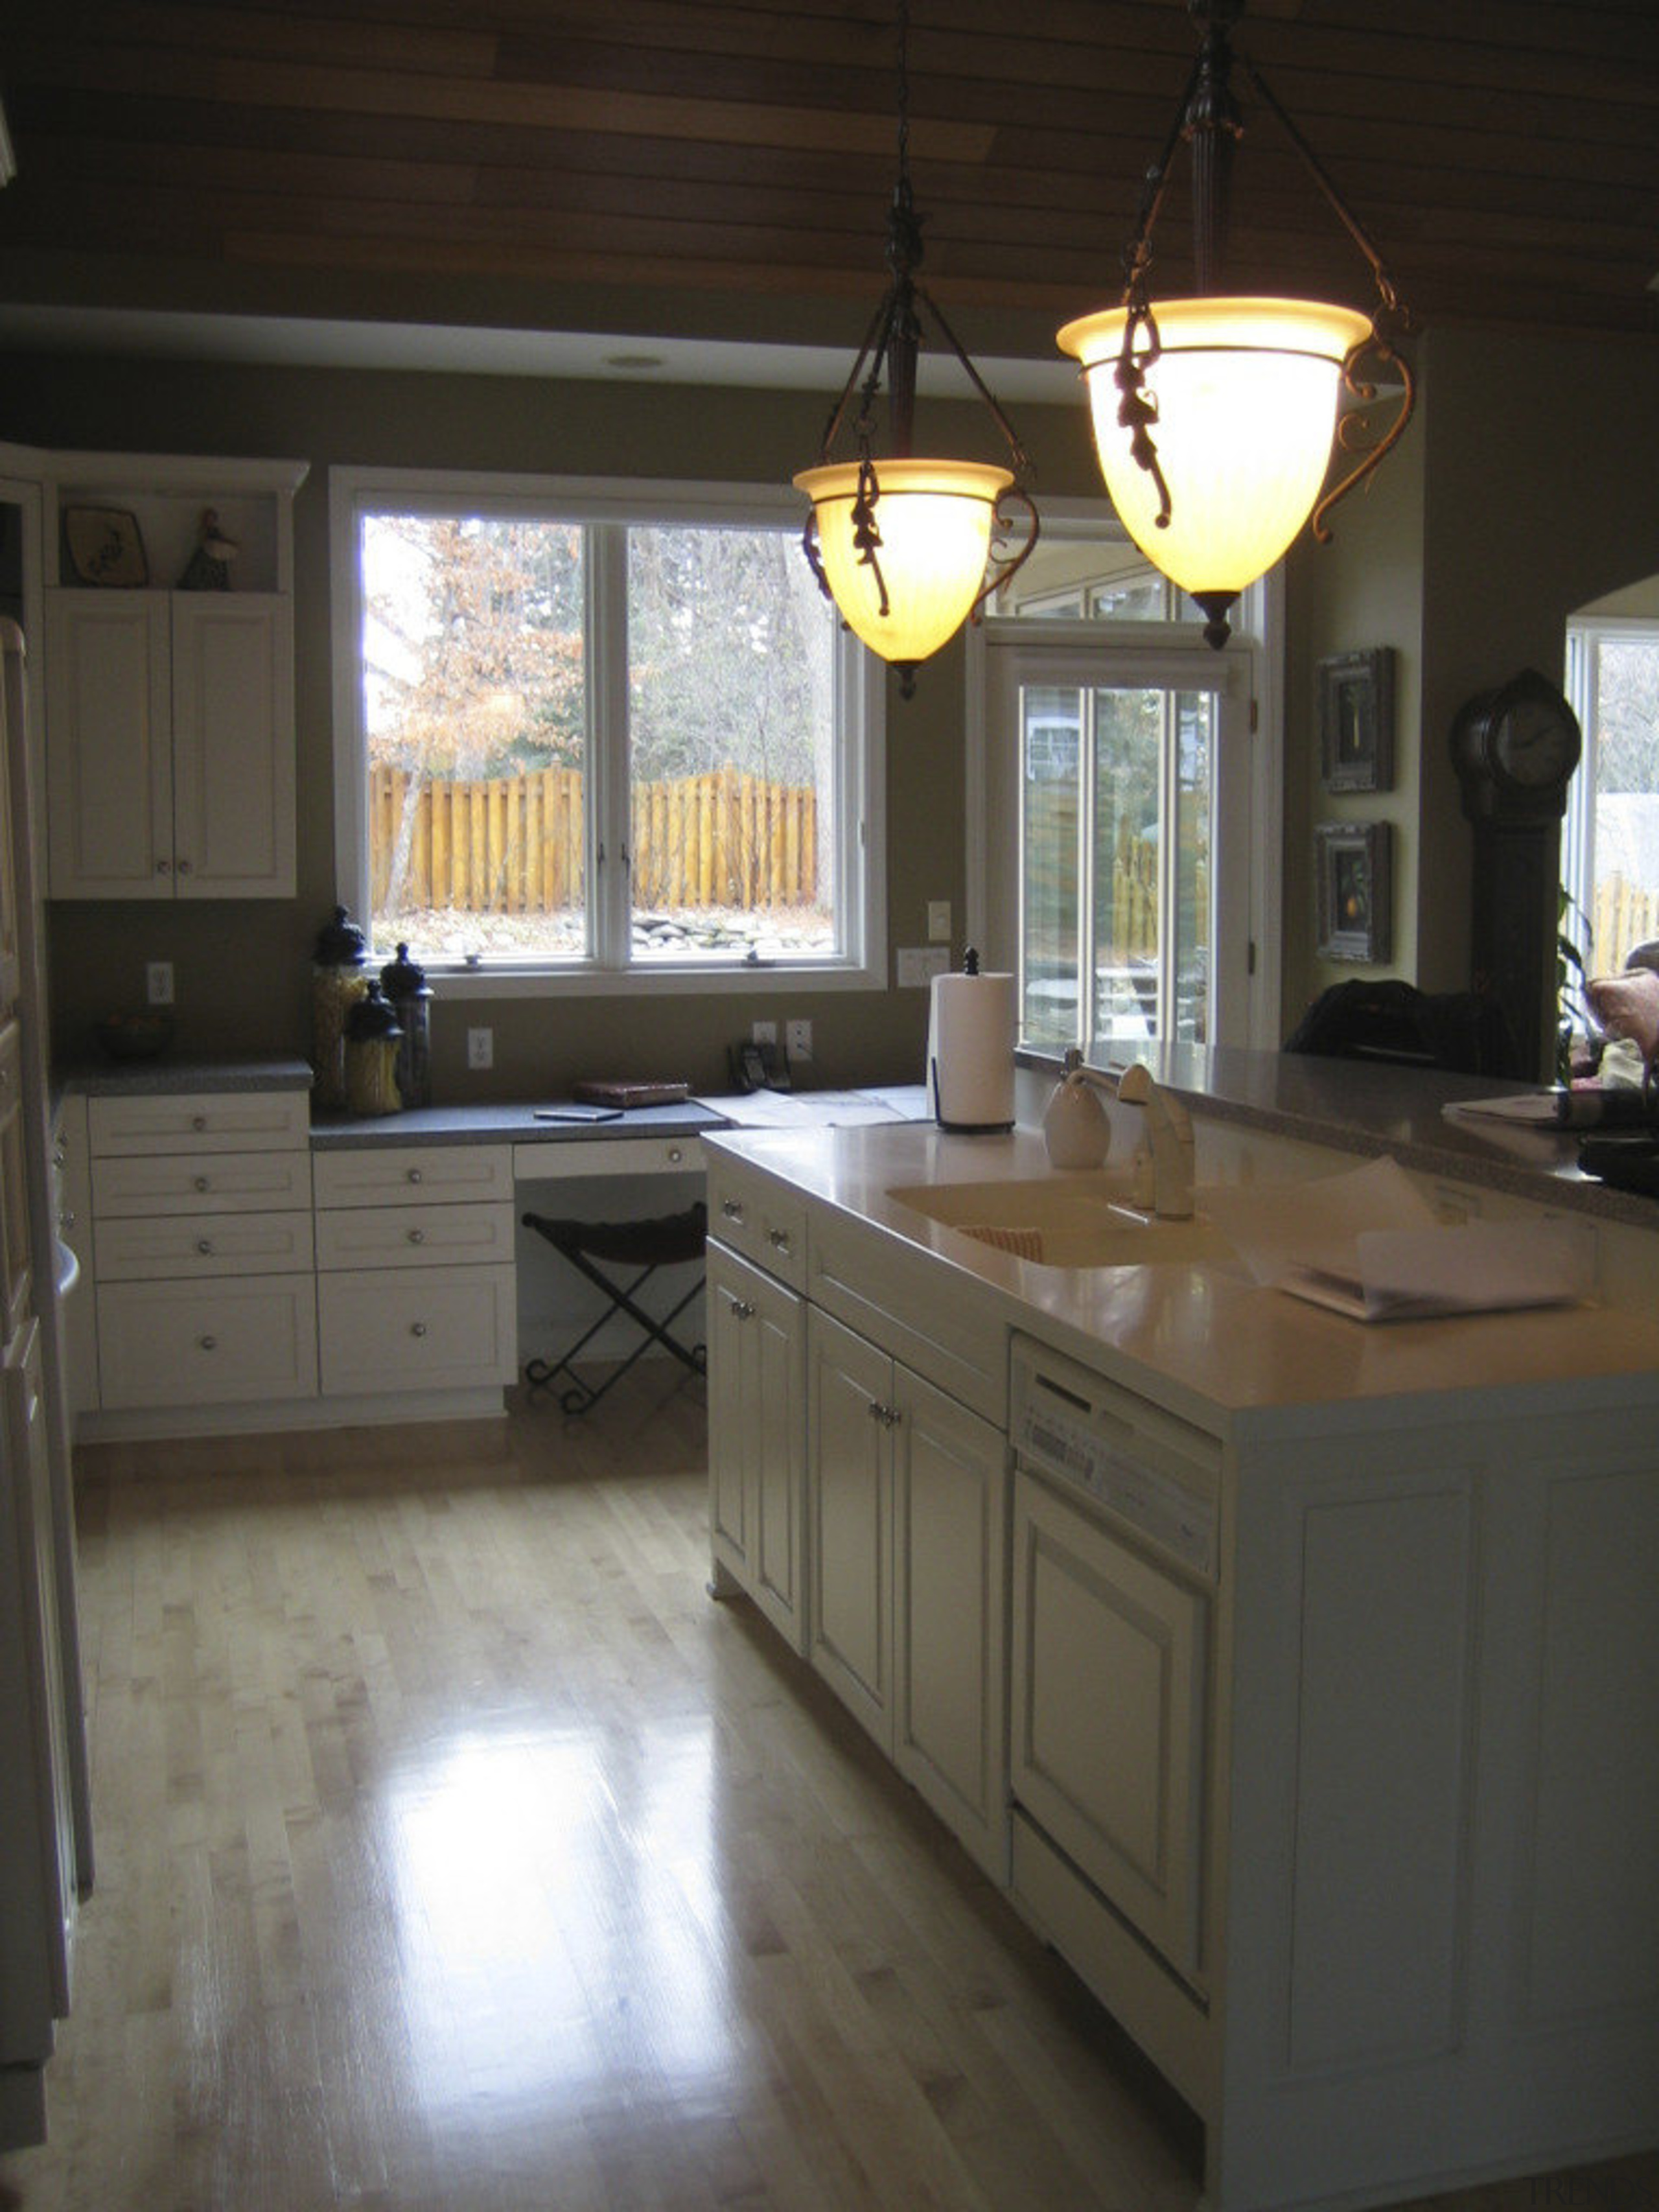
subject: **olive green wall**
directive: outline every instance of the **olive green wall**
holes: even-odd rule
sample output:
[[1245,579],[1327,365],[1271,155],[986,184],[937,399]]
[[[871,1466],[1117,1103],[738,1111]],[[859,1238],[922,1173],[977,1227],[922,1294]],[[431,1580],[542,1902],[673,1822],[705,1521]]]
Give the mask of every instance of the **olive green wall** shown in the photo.
[[[1287,654],[1285,837],[1283,1015],[1286,1032],[1322,989],[1358,974],[1413,975],[1419,934],[1416,828],[1419,803],[1422,592],[1420,558],[1425,503],[1423,416],[1419,413],[1376,476],[1338,506],[1330,518],[1331,542],[1322,548],[1304,537],[1292,554],[1287,592]],[[1394,832],[1392,953],[1387,964],[1364,969],[1318,958],[1313,833],[1319,822],[1389,822]],[[1316,671],[1324,657],[1382,645],[1393,649],[1395,684],[1393,788],[1375,793],[1333,795],[1322,788]]]
[[[327,489],[329,464],[779,483],[814,458],[828,404],[822,395],[475,378],[23,358],[8,362],[5,437],[36,447],[301,458],[312,465],[295,512],[299,889],[293,902],[55,903],[50,911],[55,1046],[63,1059],[85,1052],[94,1019],[112,1008],[141,1003],[145,960],[175,963],[179,1050],[308,1049],[308,950],[335,902]],[[814,1079],[831,1083],[920,1079],[927,1000],[921,990],[817,991],[762,982],[752,993],[710,994],[671,980],[650,994],[434,1002],[434,1091],[450,1099],[552,1093],[584,1074],[684,1077],[700,1088],[726,1085],[725,1046],[756,1018],[807,1017],[814,1023]],[[960,937],[965,895],[963,651],[959,641],[922,670],[911,702],[888,684],[888,939],[891,949],[926,942],[927,902],[948,898]],[[1098,492],[1085,407],[1018,410],[1041,490],[1086,495]],[[980,409],[922,406],[920,428],[994,459],[994,434]],[[495,1030],[495,1068],[485,1076],[465,1067],[465,1029],[483,1023]]]
[[[1659,476],[1653,442],[1659,414],[1659,339],[1433,328],[1418,345],[1420,410],[1401,445],[1365,491],[1336,510],[1329,547],[1299,544],[1289,566],[1284,1020],[1287,1030],[1319,988],[1356,973],[1402,975],[1433,992],[1469,986],[1471,843],[1448,743],[1458,708],[1528,665],[1561,683],[1567,619],[1592,601],[1659,572]],[[1319,818],[1386,818],[1396,823],[1395,957],[1387,970],[1330,967],[1312,956],[1311,825]],[[1334,800],[1320,790],[1313,670],[1323,653],[1389,644],[1396,653],[1396,777],[1393,793]]]

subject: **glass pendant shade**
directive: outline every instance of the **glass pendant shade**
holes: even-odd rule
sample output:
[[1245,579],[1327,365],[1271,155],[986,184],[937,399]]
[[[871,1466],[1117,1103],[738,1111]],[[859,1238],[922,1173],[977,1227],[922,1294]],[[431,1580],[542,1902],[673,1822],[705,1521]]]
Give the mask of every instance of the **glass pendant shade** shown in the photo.
[[1343,362],[1373,328],[1368,317],[1345,307],[1297,300],[1216,296],[1159,301],[1153,308],[1162,353],[1145,368],[1145,389],[1158,403],[1152,434],[1169,498],[1168,522],[1159,527],[1160,489],[1155,476],[1133,459],[1131,430],[1118,422],[1121,396],[1115,379],[1128,310],[1121,307],[1073,321],[1058,332],[1058,344],[1081,362],[1089,388],[1097,448],[1108,490],[1125,529],[1156,568],[1206,606],[1228,602],[1280,559],[1306,520],[1322,489],[1330,463]]
[[970,612],[983,587],[997,501],[1015,479],[1006,468],[947,459],[889,459],[873,463],[878,493],[872,513],[880,540],[875,556],[879,569],[861,559],[855,540],[854,507],[860,475],[858,461],[827,464],[801,471],[792,481],[813,503],[819,559],[834,601],[848,625],[865,645],[886,661],[908,665],[926,659],[953,635]]

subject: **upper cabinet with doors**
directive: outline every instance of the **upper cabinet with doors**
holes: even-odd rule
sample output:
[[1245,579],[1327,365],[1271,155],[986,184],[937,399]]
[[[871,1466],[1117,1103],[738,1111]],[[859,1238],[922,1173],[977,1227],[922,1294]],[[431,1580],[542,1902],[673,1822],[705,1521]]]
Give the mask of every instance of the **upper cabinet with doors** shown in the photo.
[[[66,457],[45,502],[46,597],[46,673],[49,895],[59,898],[279,897],[295,892],[295,740],[293,699],[292,502],[306,465],[88,455]],[[216,517],[217,537],[204,547],[204,518]]]

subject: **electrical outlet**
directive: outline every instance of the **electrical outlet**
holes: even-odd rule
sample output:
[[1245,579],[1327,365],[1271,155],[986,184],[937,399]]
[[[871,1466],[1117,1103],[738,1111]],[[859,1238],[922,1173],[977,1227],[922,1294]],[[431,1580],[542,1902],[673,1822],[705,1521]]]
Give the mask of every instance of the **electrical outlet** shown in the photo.
[[174,1002],[174,969],[172,962],[154,961],[145,963],[147,1003],[153,1007],[171,1006]]
[[467,1063],[470,1069],[476,1071],[490,1070],[493,1066],[493,1029],[487,1027],[473,1027],[467,1030]]
[[810,1060],[812,1056],[812,1023],[806,1019],[794,1019],[787,1022],[786,1027],[786,1043],[787,1058],[792,1061]]
[[949,900],[933,900],[927,903],[927,933],[930,942],[948,944],[951,936],[951,908]]
[[775,1021],[756,1019],[751,1024],[751,1042],[757,1044],[775,1045],[777,1039],[777,1026]]

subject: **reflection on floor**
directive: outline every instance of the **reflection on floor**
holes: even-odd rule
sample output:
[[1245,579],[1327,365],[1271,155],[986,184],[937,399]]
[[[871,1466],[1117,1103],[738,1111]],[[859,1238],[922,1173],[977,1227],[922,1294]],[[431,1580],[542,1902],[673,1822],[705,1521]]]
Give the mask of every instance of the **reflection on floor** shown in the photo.
[[[679,2212],[717,2207],[959,2212],[1190,2212],[1198,2199],[1192,2129],[1062,1966],[1043,1951],[745,1605],[712,1603],[704,1589],[702,1392],[675,1376],[633,1382],[583,1423],[520,1409],[504,1425],[116,1448],[82,1455],[81,1521],[100,1886],[82,1919],[74,2013],[50,2072],[51,2144],[0,2160],[0,2205],[35,2212],[298,2212],[342,2205],[400,2212]],[[1437,2200],[1455,2212],[1657,2212],[1659,2166],[1646,2162]]]

